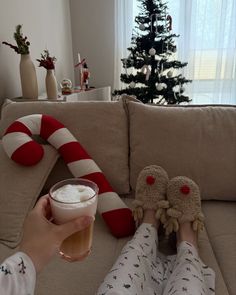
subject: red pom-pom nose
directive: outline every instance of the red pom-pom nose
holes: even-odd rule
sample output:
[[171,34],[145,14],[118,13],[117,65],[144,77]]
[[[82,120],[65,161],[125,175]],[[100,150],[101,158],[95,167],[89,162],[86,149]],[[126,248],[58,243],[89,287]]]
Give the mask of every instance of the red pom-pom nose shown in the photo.
[[180,189],[181,193],[186,195],[190,193],[190,188],[186,185],[182,186]]
[[155,182],[155,178],[152,176],[150,175],[146,177],[146,183],[150,185],[153,185]]

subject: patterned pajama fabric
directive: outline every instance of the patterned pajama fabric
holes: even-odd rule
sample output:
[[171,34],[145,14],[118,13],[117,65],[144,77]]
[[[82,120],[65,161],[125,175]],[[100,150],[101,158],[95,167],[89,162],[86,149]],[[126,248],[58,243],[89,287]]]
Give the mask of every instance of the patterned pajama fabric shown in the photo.
[[149,224],[144,223],[139,227],[131,241],[126,244],[117,260],[99,288],[96,295],[129,295],[127,294],[137,295],[141,294],[150,295],[211,295],[215,294],[214,288],[215,282],[215,276],[214,271],[204,264],[199,257],[197,251],[194,246],[187,242],[181,242],[177,250],[177,255],[165,256],[158,251],[158,238],[156,228]]
[[33,295],[35,286],[36,278],[36,273],[35,268],[31,260],[25,253],[21,252],[17,252],[17,253],[11,256],[4,261],[0,266],[0,294],[3,295]]

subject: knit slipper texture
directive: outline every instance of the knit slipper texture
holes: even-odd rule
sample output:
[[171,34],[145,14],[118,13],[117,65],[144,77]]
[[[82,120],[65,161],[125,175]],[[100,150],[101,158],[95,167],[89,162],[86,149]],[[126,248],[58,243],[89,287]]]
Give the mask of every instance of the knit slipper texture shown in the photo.
[[135,207],[133,211],[133,215],[136,223],[142,220],[144,211],[146,209],[152,209],[156,211],[156,218],[165,221],[165,208],[168,208],[168,203],[166,200],[166,192],[167,186],[169,179],[166,171],[162,167],[155,165],[151,165],[144,168],[140,173],[137,180],[136,189],[135,200],[133,203]]
[[166,234],[169,234],[173,231],[178,231],[180,223],[188,222],[192,222],[193,230],[198,231],[202,229],[203,225],[204,217],[201,208],[201,202],[200,191],[198,185],[192,180],[184,176],[178,176],[171,179],[168,184],[167,189],[167,199],[169,203],[169,208],[167,211],[167,220],[164,225],[166,230]]

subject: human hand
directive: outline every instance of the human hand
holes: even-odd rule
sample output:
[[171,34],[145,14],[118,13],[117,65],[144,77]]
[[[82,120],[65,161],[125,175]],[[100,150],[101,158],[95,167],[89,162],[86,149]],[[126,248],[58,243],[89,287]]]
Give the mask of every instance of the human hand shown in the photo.
[[20,245],[20,250],[28,255],[31,259],[34,264],[36,271],[39,272],[50,260],[54,254],[59,252],[60,246],[63,240],[74,233],[83,229],[89,226],[89,224],[93,221],[93,217],[89,216],[80,217],[61,225],[54,224],[50,221],[52,217],[48,194],[40,198],[33,210],[30,212],[25,221],[23,229],[23,236]]

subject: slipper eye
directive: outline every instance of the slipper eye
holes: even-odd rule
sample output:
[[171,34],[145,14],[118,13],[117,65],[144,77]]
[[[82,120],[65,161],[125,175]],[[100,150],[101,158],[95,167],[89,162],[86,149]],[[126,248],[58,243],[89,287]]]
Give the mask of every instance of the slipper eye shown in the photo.
[[149,185],[153,185],[155,182],[155,178],[152,176],[150,175],[146,177],[146,183]]
[[184,185],[180,188],[180,192],[185,195],[188,195],[190,193],[190,189],[189,186],[185,185]]

